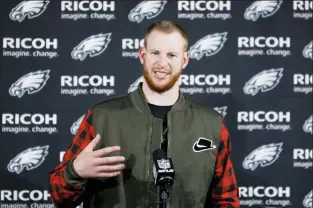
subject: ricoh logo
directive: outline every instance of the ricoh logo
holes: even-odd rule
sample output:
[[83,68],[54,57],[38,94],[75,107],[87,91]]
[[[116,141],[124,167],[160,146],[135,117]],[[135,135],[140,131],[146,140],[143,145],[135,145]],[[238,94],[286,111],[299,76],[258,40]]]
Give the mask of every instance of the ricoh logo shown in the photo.
[[14,21],[22,22],[25,18],[31,19],[35,18],[39,16],[46,10],[48,5],[50,1],[46,0],[27,0],[20,2],[17,6],[13,8],[9,15],[10,19]]
[[42,57],[51,58],[49,59],[55,58],[59,56],[57,51],[58,47],[58,39],[56,38],[35,38],[29,37],[23,38],[3,37],[2,41],[3,51],[3,56],[8,57],[13,57],[17,58],[22,57]]
[[223,95],[231,93],[230,85],[231,83],[231,75],[229,74],[222,74],[216,75],[212,74],[208,75],[202,74],[198,74],[200,75],[181,75],[180,80],[180,85],[181,85],[180,89],[182,93],[191,94],[189,95],[196,94],[223,94]]
[[302,93],[307,94],[312,93],[312,74],[294,74],[293,78],[294,92],[297,93]]
[[20,133],[46,133],[51,134],[59,132],[56,126],[58,123],[58,119],[57,114],[50,114],[32,113],[34,114],[28,113],[21,114],[13,113],[3,113],[2,116],[2,132],[9,133],[19,134]]
[[95,95],[107,95],[107,96],[115,94],[115,91],[113,87],[115,86],[115,76],[107,76],[93,75],[89,76],[89,75],[74,76],[66,75],[62,75],[61,78],[61,94],[64,95],[70,95],[74,96],[81,95],[86,95],[90,94]]
[[293,150],[293,158],[294,162],[293,167],[298,168],[303,168],[305,169],[312,168],[313,150],[311,149],[304,149],[298,148]]
[[122,57],[136,58],[136,60],[139,56],[139,49],[142,47],[144,47],[144,39],[140,39],[136,38],[135,39],[131,38],[123,38],[122,41]]
[[250,131],[258,130],[265,131],[263,130],[276,131],[289,131],[292,129],[290,124],[291,122],[291,113],[288,111],[284,112],[284,111],[275,112],[277,111],[240,111],[238,112],[237,113],[237,129],[239,130]]
[[276,37],[272,36],[266,37],[262,36],[254,37],[246,37],[242,36],[238,38],[237,44],[238,48],[238,55],[241,56],[251,56],[249,57],[258,56],[280,56],[284,57],[291,56],[292,54],[290,49],[291,45],[291,38],[289,37]]
[[178,10],[178,19],[187,19],[191,20],[198,19],[215,19],[226,20],[232,18],[232,16],[230,12],[231,10],[231,1],[179,1],[177,2]]
[[74,21],[83,19],[84,20],[92,19],[105,20],[109,21],[110,20],[116,19],[116,17],[114,13],[115,11],[115,1],[86,1],[82,0],[84,1],[61,1],[61,19],[74,20]]
[[312,18],[313,1],[303,0],[294,0],[293,3],[293,17],[299,19],[303,19],[307,20]]
[[[34,201],[36,202],[41,201],[49,201],[51,196],[48,190],[5,190],[0,190],[0,199],[2,202],[7,201],[11,202],[16,201],[16,202],[21,201],[25,202]],[[33,207],[35,206],[30,206]]]
[[291,201],[289,199],[291,196],[291,188],[287,186],[287,187],[264,186],[248,186],[250,187],[241,186],[240,188],[239,186],[239,191],[240,205],[252,207],[253,206],[272,206],[270,205],[277,206],[285,207],[291,205]]

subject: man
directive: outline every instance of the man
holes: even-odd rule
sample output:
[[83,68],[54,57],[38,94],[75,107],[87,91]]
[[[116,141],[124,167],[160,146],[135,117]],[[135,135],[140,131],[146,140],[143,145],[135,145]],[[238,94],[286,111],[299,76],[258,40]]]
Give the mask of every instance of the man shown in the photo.
[[[188,64],[189,56],[187,51],[188,45],[188,37],[182,28],[177,24],[167,21],[161,21],[150,26],[145,35],[144,47],[140,49],[140,60],[143,65],[143,81],[136,90],[125,95],[95,104],[88,110],[71,145],[65,154],[62,163],[55,168],[50,174],[51,196],[56,207],[72,208],[83,202],[84,206],[94,208],[145,208],[158,201],[158,190],[153,183],[152,164],[152,152],[156,149],[162,148],[172,160],[175,170],[175,179],[172,188],[172,198],[168,203],[170,208],[195,208],[206,207],[235,208],[239,207],[238,189],[230,156],[230,143],[228,131],[224,125],[222,117],[213,110],[186,97],[179,91],[179,78],[183,70]],[[159,207],[155,205],[150,207]]]

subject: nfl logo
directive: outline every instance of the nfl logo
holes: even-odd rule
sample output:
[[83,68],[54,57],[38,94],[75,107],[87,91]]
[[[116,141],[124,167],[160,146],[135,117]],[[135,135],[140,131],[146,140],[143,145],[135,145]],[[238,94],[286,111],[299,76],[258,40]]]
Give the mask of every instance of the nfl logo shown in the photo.
[[169,160],[161,159],[162,160],[157,160],[157,161],[159,168],[163,169],[167,169],[171,167]]

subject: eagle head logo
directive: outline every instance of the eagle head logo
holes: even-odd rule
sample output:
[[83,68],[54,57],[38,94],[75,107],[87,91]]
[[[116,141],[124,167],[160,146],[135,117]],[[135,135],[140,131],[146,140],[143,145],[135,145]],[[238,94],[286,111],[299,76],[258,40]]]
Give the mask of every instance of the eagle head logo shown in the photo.
[[143,18],[151,19],[157,16],[162,12],[167,1],[161,0],[156,0],[152,1],[146,0],[148,1],[143,1],[136,6],[136,7],[131,10],[128,16],[128,18],[130,21],[139,23],[143,21],[145,19]]
[[46,0],[26,0],[28,1],[23,1],[13,8],[9,15],[9,16],[11,20],[21,22],[27,17],[30,19],[32,19],[41,15],[46,9],[50,1]]
[[245,11],[244,14],[244,18],[247,20],[257,21],[260,17],[265,18],[266,18],[273,15],[274,14],[278,11],[283,1],[281,0],[258,0],[260,1],[256,1],[249,6]]
[[204,55],[207,56],[211,56],[219,52],[223,47],[227,39],[226,36],[227,36],[227,32],[223,32],[225,33],[220,33],[210,34],[204,37],[199,40],[193,45],[191,46],[189,50],[190,58],[200,60]]
[[275,162],[278,158],[280,154],[282,151],[282,147],[283,143],[278,143],[276,144],[272,143],[270,144],[264,145],[254,150],[246,157],[245,158],[243,162],[243,168],[252,170],[253,171],[259,166],[264,167],[268,166]]
[[279,83],[283,75],[282,72],[283,72],[283,68],[279,68],[277,69],[273,69],[265,70],[253,76],[250,80],[246,82],[244,88],[243,86],[244,93],[249,95],[255,96],[259,91],[264,92],[265,92],[269,91],[275,88]]
[[31,72],[25,75],[20,78],[14,83],[11,86],[9,90],[9,94],[12,96],[16,96],[20,99],[26,92],[29,94],[33,94],[40,91],[46,84],[50,76],[49,77],[50,70],[46,70],[44,71],[38,70],[40,71]]
[[40,146],[29,148],[19,154],[11,160],[7,166],[8,171],[13,172],[19,174],[25,170],[26,169],[27,171],[32,170],[40,166],[43,162],[48,153],[48,150],[49,146],[47,145],[45,146]]
[[99,34],[90,36],[82,41],[75,47],[71,53],[72,58],[75,59],[82,61],[89,55],[91,57],[97,56],[104,52],[108,46],[111,40],[111,33],[107,33],[105,34],[101,33]]

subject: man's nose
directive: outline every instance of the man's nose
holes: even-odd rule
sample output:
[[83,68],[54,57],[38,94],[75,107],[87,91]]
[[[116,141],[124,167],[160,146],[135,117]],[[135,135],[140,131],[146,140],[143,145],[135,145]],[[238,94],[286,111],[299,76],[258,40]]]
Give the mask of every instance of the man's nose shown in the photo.
[[166,67],[167,65],[167,59],[166,55],[160,54],[158,58],[158,63],[160,67]]

